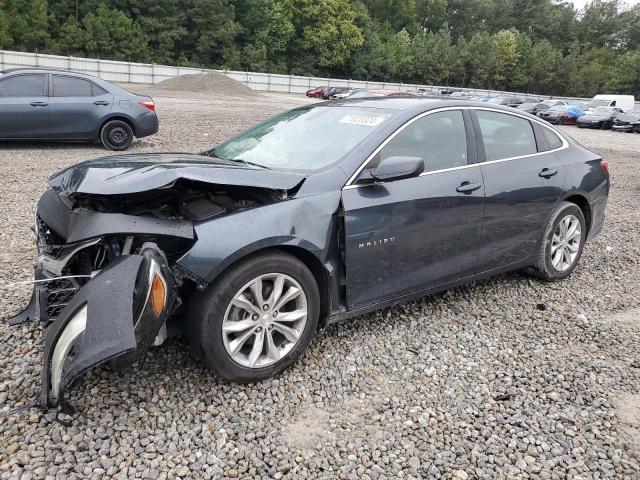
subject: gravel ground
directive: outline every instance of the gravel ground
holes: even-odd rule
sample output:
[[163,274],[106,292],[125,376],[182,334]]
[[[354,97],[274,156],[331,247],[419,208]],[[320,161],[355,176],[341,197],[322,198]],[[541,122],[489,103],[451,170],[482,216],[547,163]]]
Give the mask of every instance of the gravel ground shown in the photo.
[[[41,333],[35,325],[12,328],[0,324],[0,478],[277,478],[440,478],[465,479],[524,478],[537,479],[640,478],[640,244],[640,135],[567,129],[578,140],[610,161],[613,183],[604,232],[586,247],[580,266],[567,281],[547,285],[516,272],[367,315],[320,331],[303,359],[277,378],[250,386],[232,385],[216,378],[188,355],[187,343],[177,338],[150,352],[142,362],[128,371],[113,373],[103,367],[87,373],[67,393],[76,410],[71,416],[25,408],[38,393],[41,364]],[[29,279],[35,247],[30,232],[31,208],[45,189],[45,178],[61,168],[106,153],[93,145],[0,145],[0,165],[4,179],[0,200],[0,273],[3,283]],[[159,150],[198,151],[265,117],[308,100],[289,95],[264,95],[244,101],[138,87],[134,89],[154,94],[161,119],[161,134],[137,141],[132,151]],[[29,289],[5,289],[0,296],[0,316],[6,317],[26,300]]]

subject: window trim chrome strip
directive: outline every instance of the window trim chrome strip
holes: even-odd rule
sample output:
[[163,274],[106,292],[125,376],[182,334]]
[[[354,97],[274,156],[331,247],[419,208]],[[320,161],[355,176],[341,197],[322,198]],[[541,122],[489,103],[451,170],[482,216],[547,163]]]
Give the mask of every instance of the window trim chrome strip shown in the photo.
[[454,107],[443,107],[424,112],[407,121],[384,140],[365,160],[358,168],[343,187],[342,190],[364,186],[353,183],[368,164],[393,138],[406,128],[416,121],[426,116],[436,113],[447,111],[458,110],[462,112],[465,110],[477,110],[501,113],[522,118],[529,121],[533,121],[555,133],[562,140],[562,145],[558,148],[546,151],[494,160],[480,162],[454,167],[424,172],[418,176],[425,176],[445,172],[464,169],[481,165],[498,163],[552,153],[569,148],[569,143],[561,133],[549,125],[540,120],[523,115],[516,112],[510,112],[494,108],[478,106],[458,106]]

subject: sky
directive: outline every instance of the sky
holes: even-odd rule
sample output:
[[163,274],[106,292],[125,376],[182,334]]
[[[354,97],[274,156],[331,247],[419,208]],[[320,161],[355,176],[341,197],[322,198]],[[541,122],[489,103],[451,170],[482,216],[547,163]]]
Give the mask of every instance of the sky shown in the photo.
[[[577,9],[581,9],[591,0],[571,0]],[[640,3],[640,0],[627,0],[623,1],[629,5],[634,5]]]

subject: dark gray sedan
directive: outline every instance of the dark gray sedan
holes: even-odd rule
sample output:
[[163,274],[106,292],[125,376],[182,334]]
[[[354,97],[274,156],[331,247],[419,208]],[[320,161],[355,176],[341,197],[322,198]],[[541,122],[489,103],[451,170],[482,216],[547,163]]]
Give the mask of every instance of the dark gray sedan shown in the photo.
[[115,85],[93,76],[65,71],[42,69],[12,69],[0,73],[0,140],[100,141],[109,150],[126,150],[134,139],[155,134],[158,130],[158,119],[155,112],[155,104],[152,98],[131,93]]
[[198,358],[221,376],[236,382],[255,382],[277,374],[301,356],[319,326],[506,271],[522,269],[547,281],[562,280],[576,268],[586,241],[601,231],[609,189],[608,165],[598,154],[590,152],[544,121],[510,108],[466,101],[392,97],[328,102],[299,108],[277,116],[198,156],[181,153],[121,155],[88,161],[56,174],[36,207],[35,226],[37,240],[36,287],[29,307],[9,322],[16,324],[36,319],[46,327],[41,404],[48,407],[61,401],[63,389],[83,371],[111,358],[126,366],[174,332],[186,333]]

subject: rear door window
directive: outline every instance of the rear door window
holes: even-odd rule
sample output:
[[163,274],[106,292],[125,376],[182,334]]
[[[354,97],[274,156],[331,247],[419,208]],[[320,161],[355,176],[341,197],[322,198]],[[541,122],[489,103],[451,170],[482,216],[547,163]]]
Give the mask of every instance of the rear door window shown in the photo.
[[0,97],[40,97],[45,95],[46,78],[44,74],[27,74],[9,77],[0,81]]
[[476,113],[484,145],[486,161],[500,160],[510,158],[538,153],[536,141],[532,125],[529,121],[521,117],[503,113],[489,111],[477,110]]
[[542,134],[544,135],[548,147],[545,151],[549,150],[553,150],[562,147],[563,143],[559,136],[548,128],[544,127],[541,127]]
[[92,82],[83,79],[66,76],[54,75],[53,78],[53,97],[89,97],[93,96],[92,87]]

